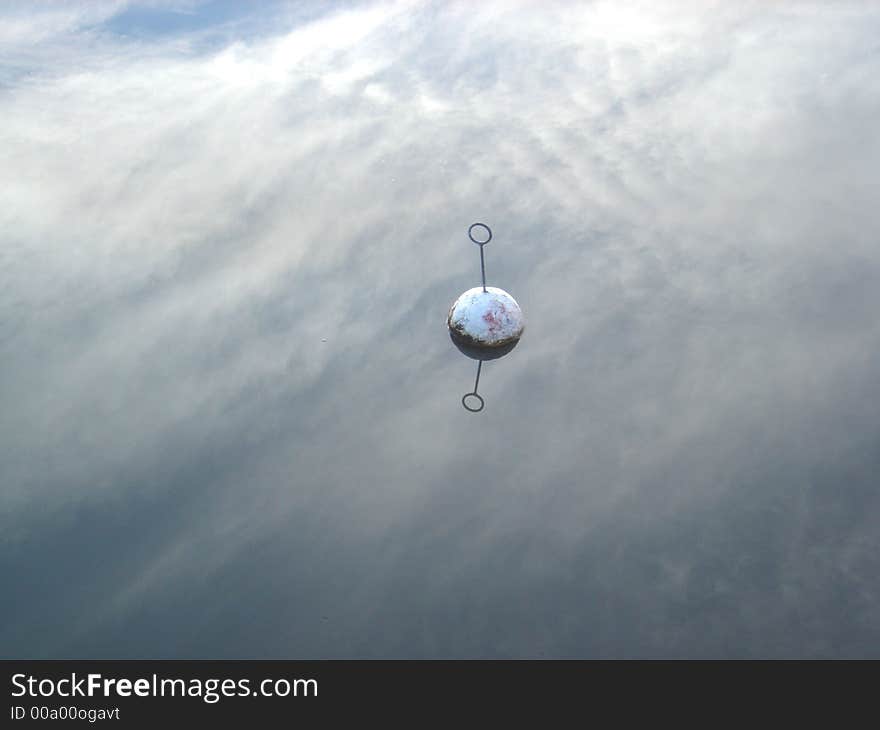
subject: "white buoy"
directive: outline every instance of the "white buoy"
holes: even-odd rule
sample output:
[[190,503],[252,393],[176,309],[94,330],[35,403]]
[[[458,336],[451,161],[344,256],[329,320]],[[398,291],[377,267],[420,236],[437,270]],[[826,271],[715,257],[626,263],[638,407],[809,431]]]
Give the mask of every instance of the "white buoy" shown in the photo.
[[494,348],[502,347],[518,341],[524,331],[524,319],[519,305],[509,293],[497,287],[475,287],[461,294],[451,307],[448,317],[448,325],[453,337],[470,346]]

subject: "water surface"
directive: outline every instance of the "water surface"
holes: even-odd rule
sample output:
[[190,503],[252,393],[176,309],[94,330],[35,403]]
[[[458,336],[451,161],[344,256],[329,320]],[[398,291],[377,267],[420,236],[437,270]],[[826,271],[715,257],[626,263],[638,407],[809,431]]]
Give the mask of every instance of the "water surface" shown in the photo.
[[[133,5],[8,6],[0,19],[0,573],[0,651],[7,657],[195,658],[850,657],[880,655],[880,369],[878,214],[880,10],[869,3],[479,3],[366,3],[244,6],[213,2],[144,7]],[[460,397],[473,389],[476,366],[450,343],[444,318],[454,297],[479,283],[479,252],[465,234],[475,220],[492,226],[486,279],[516,296],[528,323],[518,348],[480,368],[481,413],[465,412]]]

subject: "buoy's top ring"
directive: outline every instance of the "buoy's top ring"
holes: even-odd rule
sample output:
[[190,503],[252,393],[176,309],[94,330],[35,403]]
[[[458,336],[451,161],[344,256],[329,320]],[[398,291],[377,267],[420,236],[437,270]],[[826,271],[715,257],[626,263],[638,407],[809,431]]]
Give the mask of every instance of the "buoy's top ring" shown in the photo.
[[[486,225],[482,223],[474,223],[469,227],[468,231],[468,235],[471,241],[482,247],[484,245],[491,241],[492,237],[492,233],[490,228]],[[483,241],[477,240],[473,235],[472,230],[477,227],[485,228],[488,234],[488,238]]]
[[[471,393],[467,393],[463,396],[461,401],[464,408],[473,413],[480,412],[484,407],[484,401],[482,397],[475,392]],[[476,398],[479,402],[479,406],[472,407],[468,405],[468,398]]]

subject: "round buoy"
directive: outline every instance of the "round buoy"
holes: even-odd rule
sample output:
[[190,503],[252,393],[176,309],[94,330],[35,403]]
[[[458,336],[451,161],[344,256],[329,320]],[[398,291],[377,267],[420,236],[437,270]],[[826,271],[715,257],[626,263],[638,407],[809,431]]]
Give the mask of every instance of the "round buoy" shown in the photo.
[[524,329],[524,321],[520,307],[512,296],[500,288],[492,287],[476,287],[465,292],[453,303],[448,316],[448,326],[453,337],[466,345],[484,348],[494,348],[506,346],[519,340]]

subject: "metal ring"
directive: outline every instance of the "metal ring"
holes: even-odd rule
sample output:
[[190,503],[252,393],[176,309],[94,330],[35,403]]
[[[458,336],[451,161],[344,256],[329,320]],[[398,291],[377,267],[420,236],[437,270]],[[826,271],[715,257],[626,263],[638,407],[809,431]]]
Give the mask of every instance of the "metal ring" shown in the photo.
[[[492,232],[490,228],[485,224],[481,223],[474,223],[469,227],[468,231],[468,235],[471,241],[482,247],[482,246],[486,244],[492,240]],[[486,229],[488,233],[488,238],[484,241],[479,241],[474,238],[472,234],[473,229],[478,226]]]
[[[461,402],[464,408],[470,412],[475,413],[480,412],[484,407],[484,399],[475,392],[473,393],[467,393],[462,397]],[[479,407],[470,407],[466,402],[469,397],[475,397],[479,402]]]

